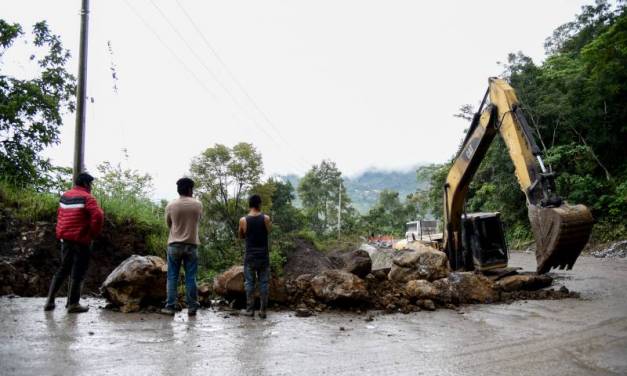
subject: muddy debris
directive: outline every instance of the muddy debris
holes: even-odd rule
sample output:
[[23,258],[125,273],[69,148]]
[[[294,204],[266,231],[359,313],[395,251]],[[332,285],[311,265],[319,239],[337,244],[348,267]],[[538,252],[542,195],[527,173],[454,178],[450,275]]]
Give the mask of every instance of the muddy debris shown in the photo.
[[[16,208],[7,206],[0,197],[0,296],[13,294],[24,297],[46,296],[51,279],[60,265],[61,259],[60,243],[56,238],[54,216],[34,223],[19,219]],[[93,243],[88,271],[85,277],[83,289],[83,294],[98,294],[102,283],[118,265],[132,255],[148,255],[145,234],[134,225],[116,226],[110,221],[105,221],[103,232]],[[65,284],[57,296],[63,296],[67,293]]]
[[623,240],[621,241],[615,242],[601,248],[591,252],[590,254],[595,257],[600,258],[623,258],[627,257],[627,240]]

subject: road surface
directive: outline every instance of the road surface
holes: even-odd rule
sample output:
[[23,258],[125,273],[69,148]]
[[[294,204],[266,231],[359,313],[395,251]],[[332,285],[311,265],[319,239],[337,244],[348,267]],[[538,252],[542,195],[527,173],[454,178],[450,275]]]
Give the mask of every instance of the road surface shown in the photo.
[[[555,273],[556,283],[581,293],[582,298],[556,301],[521,301],[511,304],[465,306],[461,313],[451,310],[375,316],[375,321],[366,322],[363,314],[327,313],[307,318],[295,318],[291,312],[272,312],[266,321],[240,317],[226,317],[224,312],[203,309],[194,320],[180,313],[174,319],[156,314],[124,314],[98,309],[103,302],[97,299],[88,300],[93,309],[87,314],[68,316],[61,307],[64,302],[59,298],[55,313],[43,313],[43,298],[0,298],[0,375],[369,375],[627,375],[627,260],[581,257],[573,271]],[[534,262],[532,254],[512,254],[510,264],[532,269]]]

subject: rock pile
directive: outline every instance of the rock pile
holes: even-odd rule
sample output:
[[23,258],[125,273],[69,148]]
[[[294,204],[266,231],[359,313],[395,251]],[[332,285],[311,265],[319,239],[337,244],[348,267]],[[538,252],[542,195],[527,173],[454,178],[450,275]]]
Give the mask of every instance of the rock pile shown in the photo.
[[[552,285],[552,277],[530,273],[511,274],[489,278],[480,273],[468,272],[451,272],[446,255],[441,251],[418,244],[412,244],[411,248],[400,250],[379,250],[365,247],[349,252],[332,252],[328,256],[318,251],[310,244],[302,243],[303,247],[288,255],[285,280],[279,280],[286,297],[280,302],[300,312],[320,312],[333,307],[349,308],[359,310],[371,308],[384,310],[388,312],[409,312],[421,310],[432,310],[438,307],[451,307],[462,304],[491,303],[521,298],[532,299],[536,297],[552,298],[575,297],[574,293],[549,290],[535,291]],[[243,295],[243,272],[241,266],[231,268],[214,280],[214,292],[228,299]],[[377,258],[377,262],[372,261],[373,256]]]
[[627,257],[627,240],[624,240],[612,243],[605,247],[601,249],[591,252],[591,255],[598,258],[623,258]]
[[[490,303],[520,299],[555,299],[578,296],[564,288],[557,291],[544,289],[552,284],[551,276],[510,272],[489,278],[480,273],[470,272],[450,272],[445,253],[429,247],[413,244],[411,249],[397,250],[385,250],[386,257],[379,258],[378,269],[373,269],[372,255],[384,254],[372,249],[362,249],[345,252],[332,252],[328,255],[318,251],[310,244],[302,241],[301,248],[289,253],[284,278],[271,277],[270,286],[270,302],[292,308],[300,318],[332,308],[350,309],[360,311],[372,308],[389,312],[409,312],[423,310],[433,310],[439,307],[452,308],[461,304]],[[139,256],[135,255],[126,260],[111,273],[102,287],[102,295],[125,312],[136,311],[148,304],[160,305],[165,298],[166,266],[163,260],[154,256]],[[220,297],[232,306],[244,304],[245,296],[243,266],[234,266],[214,278],[213,284],[200,284],[199,289],[199,300],[203,306],[210,306],[212,297]]]

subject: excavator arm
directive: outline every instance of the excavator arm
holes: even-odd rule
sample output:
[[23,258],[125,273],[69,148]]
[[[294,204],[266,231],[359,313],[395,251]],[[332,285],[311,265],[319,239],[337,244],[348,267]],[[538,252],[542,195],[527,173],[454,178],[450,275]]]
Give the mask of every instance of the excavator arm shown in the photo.
[[[472,120],[470,128],[449,172],[444,188],[444,205],[445,227],[444,248],[448,255],[452,269],[460,269],[468,265],[467,257],[463,251],[462,236],[462,216],[469,185],[496,134],[500,133],[507,147],[521,190],[525,193],[529,219],[536,244],[537,273],[544,273],[555,267],[571,269],[588,240],[593,222],[591,212],[583,205],[568,205],[555,193],[554,172],[549,171],[543,163],[541,151],[538,147],[513,89],[506,81],[495,78],[489,78],[489,87],[477,112]],[[489,97],[489,105],[485,103]]]

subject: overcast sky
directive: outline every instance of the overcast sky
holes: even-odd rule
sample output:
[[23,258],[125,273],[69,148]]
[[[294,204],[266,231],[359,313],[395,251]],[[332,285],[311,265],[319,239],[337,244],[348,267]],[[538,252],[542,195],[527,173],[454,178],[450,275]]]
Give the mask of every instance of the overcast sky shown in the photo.
[[[460,142],[466,122],[452,116],[463,103],[477,104],[486,89],[488,77],[503,72],[497,61],[504,61],[508,53],[520,50],[538,62],[544,58],[543,42],[555,27],[571,20],[586,1],[575,0],[479,1],[324,1],[92,0],[89,31],[88,95],[94,99],[87,107],[86,166],[92,172],[101,161],[117,162],[123,159],[122,149],[127,148],[131,159],[125,165],[151,174],[155,179],[155,197],[174,197],[176,179],[188,171],[191,158],[216,142],[232,146],[241,141],[254,143],[263,156],[266,174],[301,173],[324,158],[332,159],[349,176],[373,167],[397,170],[425,162],[443,162],[451,156]],[[0,18],[21,23],[27,32],[37,20],[45,19],[73,54],[70,70],[77,72],[80,0],[0,0]],[[72,166],[74,115],[65,116],[59,144],[46,152],[57,165]],[[2,72],[27,77],[33,69],[27,61],[29,47],[19,44],[3,58]],[[118,77],[116,94],[110,68],[114,63]],[[184,10],[199,27],[200,34],[185,15]]]

